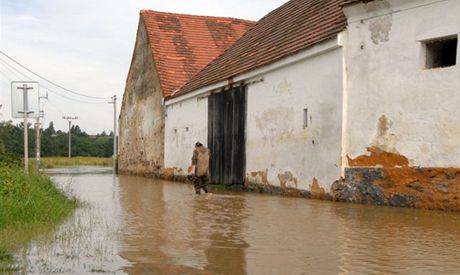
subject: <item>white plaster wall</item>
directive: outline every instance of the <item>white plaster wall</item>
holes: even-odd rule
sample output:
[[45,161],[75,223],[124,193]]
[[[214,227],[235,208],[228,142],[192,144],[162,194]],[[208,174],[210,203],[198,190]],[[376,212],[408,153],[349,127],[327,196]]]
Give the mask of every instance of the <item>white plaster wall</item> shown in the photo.
[[[248,86],[247,131],[247,173],[250,178],[260,172],[267,171],[267,179],[269,184],[279,186],[281,181],[279,177],[287,181],[285,186],[309,190],[314,177],[318,180],[321,187],[329,188],[332,183],[340,177],[341,140],[342,118],[342,51],[340,47],[330,51],[298,62],[263,75],[264,81]],[[309,124],[307,128],[303,127],[304,108],[308,108]]]
[[393,124],[384,134],[384,139],[380,141],[391,151],[397,152],[409,158],[410,164],[416,166],[443,167],[459,166],[460,144],[460,67],[459,60],[460,46],[457,53],[457,66],[434,69],[424,69],[424,49],[420,41],[450,35],[460,35],[460,1],[456,0],[439,1],[433,0],[384,0],[356,5],[346,9],[349,24],[348,39],[345,56],[347,69],[347,90],[348,109],[346,125],[346,139],[344,143],[346,153],[352,158],[366,153],[366,148],[376,143],[377,125],[379,118],[384,114]]
[[207,98],[193,98],[166,107],[165,143],[165,168],[175,168],[178,170],[182,169],[182,173],[186,173],[189,166],[190,166],[195,143],[199,141],[207,147],[208,102]]

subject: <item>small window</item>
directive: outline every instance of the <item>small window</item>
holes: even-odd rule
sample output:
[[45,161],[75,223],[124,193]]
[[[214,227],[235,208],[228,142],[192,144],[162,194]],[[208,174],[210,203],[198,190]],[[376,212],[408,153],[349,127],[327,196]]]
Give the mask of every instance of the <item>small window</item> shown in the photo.
[[458,37],[453,37],[431,41],[425,42],[426,54],[426,69],[445,67],[452,66],[456,65],[457,61],[457,53]]
[[303,114],[303,128],[308,128],[308,109],[306,108],[302,111],[304,111]]

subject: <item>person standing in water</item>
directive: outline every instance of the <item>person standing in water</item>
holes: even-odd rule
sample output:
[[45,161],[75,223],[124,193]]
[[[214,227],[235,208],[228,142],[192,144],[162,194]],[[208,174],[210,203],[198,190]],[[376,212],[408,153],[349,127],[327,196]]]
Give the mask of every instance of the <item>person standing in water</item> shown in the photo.
[[192,182],[194,185],[196,194],[201,194],[201,189],[203,189],[205,193],[208,193],[208,188],[207,188],[209,181],[209,170],[210,150],[204,146],[199,142],[195,143],[195,148],[193,152],[192,165],[189,170],[189,173],[194,174]]

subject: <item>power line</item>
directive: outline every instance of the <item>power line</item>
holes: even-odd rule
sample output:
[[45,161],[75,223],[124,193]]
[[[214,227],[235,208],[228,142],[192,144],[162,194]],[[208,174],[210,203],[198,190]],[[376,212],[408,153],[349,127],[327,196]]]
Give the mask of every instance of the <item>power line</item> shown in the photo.
[[0,49],[0,53],[6,57],[13,62],[34,75],[44,80],[53,85],[73,94],[84,97],[96,99],[110,99],[110,97],[98,97],[86,95],[66,88],[42,76],[34,72],[11,57],[2,51]]
[[39,84],[41,87],[56,95],[71,101],[77,102],[85,104],[107,104],[104,102],[92,102],[84,101],[76,99],[71,98],[57,92],[46,87],[47,86],[42,86],[42,84]]
[[[49,88],[49,87],[39,83],[40,87],[41,87],[59,96],[71,101],[87,104],[105,104],[105,102],[90,102],[72,98],[66,96]],[[24,78],[28,80],[34,80],[7,62],[3,60],[0,57],[0,62],[1,62],[6,65],[7,65],[5,68],[14,73],[19,79]]]
[[[11,78],[4,72],[0,70],[0,73],[7,81],[11,82]],[[12,83],[7,83],[7,85],[9,85]]]
[[13,67],[9,64],[0,58],[0,62],[5,65],[7,65],[3,67],[7,69],[12,73],[12,74],[20,80],[23,80],[23,78],[30,80],[30,78],[15,68]]

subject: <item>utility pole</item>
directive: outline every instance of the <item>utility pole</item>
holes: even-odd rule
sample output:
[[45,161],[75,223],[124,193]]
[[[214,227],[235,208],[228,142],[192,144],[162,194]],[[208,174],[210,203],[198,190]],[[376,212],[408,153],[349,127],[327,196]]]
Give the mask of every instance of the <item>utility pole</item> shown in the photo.
[[112,98],[111,96],[112,101],[108,103],[114,105],[114,119],[113,138],[113,168],[114,172],[116,172],[117,160],[117,109],[116,104],[117,98],[115,94]]
[[64,116],[63,119],[67,120],[69,125],[68,140],[68,158],[71,158],[71,125],[72,121],[78,119],[78,117]]
[[48,99],[48,94],[44,97],[39,97],[39,114],[36,119],[36,162],[36,166],[37,172],[40,168],[40,160],[41,158],[40,153],[41,149],[40,130],[40,125],[41,127],[40,118],[44,118],[44,112],[45,111],[41,110],[41,104],[40,106],[41,100],[42,99]]
[[35,127],[36,141],[36,167],[37,171],[39,170],[40,166],[40,115],[36,117]]
[[22,87],[17,87],[18,90],[22,90],[23,92],[23,109],[20,113],[24,114],[24,165],[25,173],[28,174],[28,115],[32,113],[34,113],[29,111],[28,100],[28,90],[31,90],[35,88],[31,87],[28,87],[28,85],[24,83]]

